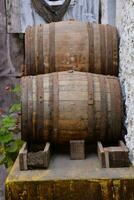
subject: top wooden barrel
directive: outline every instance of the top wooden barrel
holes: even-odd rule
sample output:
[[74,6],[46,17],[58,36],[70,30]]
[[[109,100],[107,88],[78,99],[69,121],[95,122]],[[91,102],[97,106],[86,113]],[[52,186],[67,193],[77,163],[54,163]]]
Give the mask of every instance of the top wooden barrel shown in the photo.
[[30,26],[26,29],[25,40],[25,63],[23,71],[23,75],[33,75],[44,74],[52,72],[66,71],[71,70],[95,73],[97,74],[112,75],[118,76],[118,37],[117,30],[114,26],[89,23],[85,23],[74,21],[63,21],[65,22],[60,22],[42,25],[30,27]]
[[121,139],[122,121],[123,116],[122,113],[122,106],[120,85],[117,77],[100,75],[90,73],[74,72],[63,72],[34,76],[26,76],[22,78],[22,138],[27,141],[36,142],[45,142],[49,141],[53,143],[63,144],[68,144],[70,140],[78,140],[82,139],[90,143],[95,143],[100,140],[100,141],[109,143],[116,142]]

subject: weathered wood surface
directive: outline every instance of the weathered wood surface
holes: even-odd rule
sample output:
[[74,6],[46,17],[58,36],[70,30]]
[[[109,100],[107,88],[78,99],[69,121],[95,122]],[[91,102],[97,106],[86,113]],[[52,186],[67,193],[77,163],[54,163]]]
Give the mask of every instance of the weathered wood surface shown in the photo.
[[28,170],[27,159],[27,154],[28,152],[27,147],[27,143],[24,143],[22,147],[19,152],[19,162],[20,170]]
[[50,143],[46,143],[44,146],[44,148],[42,151],[41,149],[38,151],[32,152],[28,152],[27,157],[28,155],[27,160],[27,164],[29,169],[47,169],[49,165],[50,159]]
[[[14,76],[19,73],[21,72],[21,67],[24,62],[24,50],[23,41],[24,40],[20,39],[19,34],[8,34],[7,31],[7,25],[6,0],[1,0],[0,3],[0,76]],[[15,23],[18,18],[17,19],[17,15],[14,23],[15,27],[17,27]],[[15,5],[13,5],[13,9],[16,9],[17,4]],[[16,2],[16,3],[20,1],[17,0]]]
[[7,29],[8,33],[19,33],[23,32],[21,30],[21,13],[20,0],[5,0],[6,6],[7,23]]
[[70,160],[68,156],[64,155],[55,155],[52,162],[51,162],[48,170],[39,170],[19,171],[19,164],[17,160],[8,177],[6,183],[6,200],[35,200],[39,199],[46,200],[134,200],[134,167],[127,168],[105,169],[100,168],[99,161],[96,155],[89,155],[86,160],[80,160],[76,161]]
[[[18,33],[22,32],[24,33],[27,26],[30,25],[37,25],[46,23],[43,18],[40,17],[36,12],[31,3],[31,0],[6,0],[7,6],[7,17],[8,27],[8,31],[12,33],[16,32]],[[72,19],[80,21],[93,22],[98,22],[99,20],[99,0],[72,0],[72,2],[70,5],[68,10],[63,18],[63,20],[67,20]]]
[[6,15],[5,2],[6,1],[2,0],[0,2],[0,35],[2,33],[6,33]]
[[40,148],[36,150],[36,145],[31,148],[35,148],[31,151],[29,149],[27,143],[24,143],[22,147],[19,152],[19,162],[20,170],[38,169],[47,169],[49,165],[50,159],[50,143],[46,143],[44,146],[44,148],[40,147]]
[[68,71],[70,72],[61,72],[35,76],[23,77],[21,81],[22,85],[22,138],[27,141],[44,142],[50,141],[54,143],[64,144],[67,143],[68,145],[70,140],[86,140],[90,142],[102,141],[109,142],[116,141],[121,138],[122,124],[122,116],[123,118],[122,107],[121,92],[118,78],[112,76],[108,76],[85,73]]
[[0,59],[1,57],[0,62],[0,75],[3,76],[7,75],[8,74],[14,73],[15,70],[14,69],[13,65],[11,64],[11,60],[9,52],[10,52],[9,49],[9,35],[5,33],[0,33]]
[[20,39],[18,34],[12,34],[0,33],[0,68],[0,76],[16,76],[16,75],[21,73],[21,66],[23,65],[24,61],[24,51],[23,40]]
[[119,141],[119,145],[117,146],[111,146],[103,147],[101,142],[98,142],[98,156],[100,160],[100,163],[103,168],[115,168],[119,167],[117,168],[124,167],[129,167],[129,152],[127,148],[123,142],[124,141]]
[[85,141],[81,140],[71,140],[70,143],[70,158],[73,160],[84,160],[85,158]]
[[116,14],[116,7],[119,1],[120,0],[115,1],[117,0],[100,0],[101,4],[101,23],[104,24],[109,24],[115,26],[116,24],[116,15],[120,16],[119,15],[118,10]]
[[15,69],[15,73],[13,73],[17,76],[21,75],[22,67],[24,64],[24,36],[23,34],[19,35],[21,34],[8,34],[10,35],[9,40],[9,49],[10,53],[11,63]]
[[60,22],[37,26],[29,27],[27,28],[25,38],[25,60],[24,75],[34,75],[41,74],[58,71],[64,71],[72,69],[78,71],[90,72],[99,74],[103,74],[118,75],[118,37],[116,28],[108,25],[106,26],[98,24],[77,22],[75,21],[68,21],[66,22]]

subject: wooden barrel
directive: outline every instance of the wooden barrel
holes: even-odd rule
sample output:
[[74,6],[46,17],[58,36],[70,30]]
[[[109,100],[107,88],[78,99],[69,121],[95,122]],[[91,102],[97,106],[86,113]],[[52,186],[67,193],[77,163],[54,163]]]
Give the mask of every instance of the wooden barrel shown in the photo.
[[93,143],[99,140],[103,142],[114,142],[121,138],[122,120],[122,107],[120,85],[117,77],[99,75],[95,74],[69,71],[70,72],[57,72],[45,75],[31,76],[26,76],[22,78],[22,139],[27,141],[40,142],[45,142],[49,141],[58,144],[67,144],[71,140],[85,140],[88,142]]
[[113,75],[118,75],[118,42],[117,29],[109,25],[105,25],[90,23],[86,23],[71,21],[63,21],[65,22],[60,22],[42,25],[30,27],[30,26],[26,29],[25,40],[25,65],[23,71],[24,75],[32,75],[45,74],[51,72],[55,72],[72,70],[85,72],[89,72],[98,74]]

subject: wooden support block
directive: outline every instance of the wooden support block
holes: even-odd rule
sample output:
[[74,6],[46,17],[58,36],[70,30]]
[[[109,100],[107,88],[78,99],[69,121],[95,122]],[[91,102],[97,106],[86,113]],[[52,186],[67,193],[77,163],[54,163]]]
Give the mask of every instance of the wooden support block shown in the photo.
[[101,165],[102,168],[111,168],[124,167],[128,167],[129,165],[129,159],[128,150],[124,143],[122,142],[124,141],[119,141],[119,146],[103,147],[101,142],[98,142],[98,155]]
[[70,143],[70,156],[72,160],[81,160],[85,159],[85,141],[83,140],[71,140]]
[[50,160],[50,143],[46,143],[44,150],[40,150],[33,152],[34,151],[28,152],[28,150],[27,143],[25,143],[21,149],[19,153],[19,158],[20,170],[37,169],[39,169],[44,168],[44,169],[48,168]]

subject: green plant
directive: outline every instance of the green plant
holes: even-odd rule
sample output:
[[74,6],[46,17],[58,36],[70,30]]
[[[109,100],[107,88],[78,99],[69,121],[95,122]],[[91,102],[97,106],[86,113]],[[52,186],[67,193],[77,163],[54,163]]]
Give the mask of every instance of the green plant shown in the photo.
[[[17,104],[13,104],[9,109],[8,113],[3,117],[2,117],[0,125],[0,160],[0,164],[4,164],[8,169],[12,165],[17,156],[20,149],[23,143],[24,142],[20,139],[16,139],[15,137],[14,130],[16,127],[17,119],[14,115],[14,114],[18,114],[21,110],[21,104],[19,103],[15,103]],[[20,92],[20,86],[16,86],[11,92],[17,93]]]

